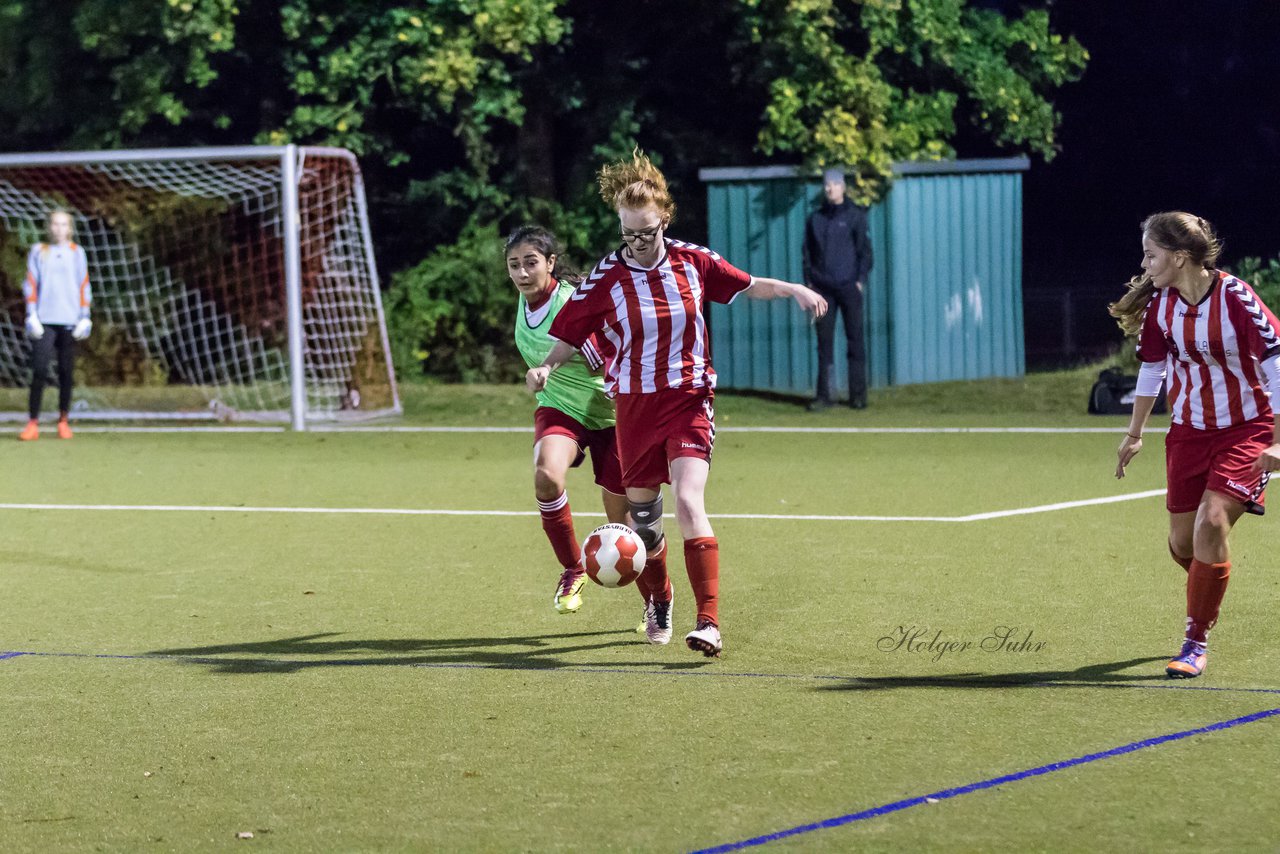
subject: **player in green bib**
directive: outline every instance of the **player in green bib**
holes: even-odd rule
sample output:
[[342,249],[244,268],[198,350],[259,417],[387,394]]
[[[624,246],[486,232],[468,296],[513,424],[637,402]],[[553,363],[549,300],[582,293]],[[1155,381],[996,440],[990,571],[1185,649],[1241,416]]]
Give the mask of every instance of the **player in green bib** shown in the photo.
[[[586,576],[565,486],[568,469],[581,465],[589,450],[596,482],[601,487],[605,514],[610,522],[627,524],[627,505],[616,444],[614,406],[605,393],[603,379],[599,372],[602,362],[594,344],[590,339],[571,360],[553,374],[545,389],[536,395],[534,454],[534,486],[544,531],[563,569],[552,603],[559,614],[573,613],[580,608]],[[556,342],[548,334],[553,319],[573,293],[581,277],[557,271],[558,256],[554,234],[538,226],[524,226],[512,232],[505,245],[506,269],[520,296],[513,330],[517,347],[529,367],[541,364]],[[642,574],[636,589],[648,600]]]

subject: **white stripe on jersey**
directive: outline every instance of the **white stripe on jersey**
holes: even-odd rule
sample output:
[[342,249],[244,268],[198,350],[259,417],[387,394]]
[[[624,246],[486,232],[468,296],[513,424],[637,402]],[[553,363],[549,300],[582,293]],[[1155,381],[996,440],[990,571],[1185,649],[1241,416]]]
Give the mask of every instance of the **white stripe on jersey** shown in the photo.
[[[697,323],[694,328],[695,334],[693,346],[691,351],[692,363],[692,386],[697,387],[704,385],[714,388],[716,377],[712,376],[707,382],[706,375],[708,359],[705,323]],[[703,296],[703,283],[695,270],[688,277],[692,297],[697,304],[702,304]],[[709,250],[704,250],[717,259],[719,256]]]
[[[642,328],[642,346],[639,356],[641,367],[641,393],[650,393],[657,390],[656,373],[659,361],[657,352],[659,333],[657,318],[653,311],[645,311],[646,303],[652,301],[652,297],[645,273],[637,270],[628,270],[632,290],[640,304],[639,309],[639,317]],[[644,366],[654,366],[654,371],[646,370]]]
[[620,287],[614,286],[610,292],[617,320],[616,327],[613,323],[606,327],[606,335],[613,346],[615,357],[614,362],[606,371],[606,392],[631,393],[630,381],[631,369],[631,323],[624,293]]
[[710,256],[714,261],[721,261],[721,256],[713,250],[707,247],[683,241],[667,238],[669,243],[676,246],[693,250],[698,251]]
[[1174,422],[1202,429],[1222,429],[1264,416],[1268,408],[1260,381],[1261,373],[1256,354],[1245,352],[1247,329],[1238,329],[1230,314],[1233,304],[1243,307],[1264,341],[1277,341],[1275,331],[1249,292],[1233,278],[1224,275],[1221,285],[1199,304],[1191,307],[1171,288],[1162,290],[1148,307],[1147,312],[1155,312],[1156,326],[1175,349],[1167,358],[1170,374],[1170,412]]
[[605,276],[617,263],[609,261],[611,255],[600,260],[589,274],[577,287],[571,298],[576,301],[584,299],[587,295]]
[[598,371],[604,364],[604,360],[597,350],[590,341],[585,342],[580,350],[589,367],[593,371]]
[[[692,348],[692,387],[697,388],[701,385],[707,385],[711,388],[716,388],[716,376],[711,376],[707,381],[707,367],[710,361],[710,355],[707,351],[707,325],[699,324],[694,327],[694,348]],[[714,261],[721,261],[721,255],[715,250],[694,243],[672,240],[673,245],[707,255]],[[694,273],[688,277],[690,290],[694,296],[694,301],[700,304],[703,299],[703,280]]]
[[[1215,414],[1216,420],[1221,421],[1220,414],[1230,415],[1230,402],[1228,384],[1228,371],[1220,364],[1213,362],[1207,366],[1210,378],[1209,389],[1212,400],[1212,410]],[[1247,387],[1240,386],[1240,390],[1246,392],[1240,396],[1243,412],[1243,416],[1246,420],[1257,417],[1258,413],[1256,404],[1253,400],[1252,395],[1247,393]],[[1230,426],[1226,422],[1221,426]]]
[[[661,285],[669,305],[683,305],[683,299],[669,254],[658,271]],[[670,346],[667,353],[666,368],[666,379],[669,387],[674,388],[682,385],[682,373],[684,362],[681,346]],[[671,325],[670,334],[672,344],[683,342],[689,315],[683,311],[671,311],[669,319]]]
[[571,300],[589,303],[578,317],[563,311],[556,322],[574,342],[592,331],[606,364],[606,390],[610,395],[648,393],[677,388],[715,388],[715,373],[710,363],[710,337],[704,315],[706,301],[728,302],[750,284],[750,277],[707,248],[667,238],[666,254],[652,271],[629,267],[616,251],[602,259],[575,291]]

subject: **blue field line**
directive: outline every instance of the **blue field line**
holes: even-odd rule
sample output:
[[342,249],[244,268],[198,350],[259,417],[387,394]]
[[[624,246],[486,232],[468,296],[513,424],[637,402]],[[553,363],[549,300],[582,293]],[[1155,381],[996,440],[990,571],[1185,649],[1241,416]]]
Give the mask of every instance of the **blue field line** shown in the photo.
[[[710,678],[840,682],[857,682],[861,677],[831,674],[806,674],[730,671],[721,671],[712,666],[699,670],[647,670],[634,667],[603,667],[546,663],[529,665],[457,662],[390,662],[384,659],[367,660],[320,658],[251,658],[165,654],[88,653],[36,651],[0,651],[0,660],[23,656],[142,661],[172,661],[191,664],[288,666],[300,665],[299,669],[321,666],[373,666],[457,670],[475,670],[662,677],[706,677]],[[1181,680],[1155,684],[1131,683],[1095,683],[1080,681],[1022,682],[1012,679],[1003,682],[991,678],[982,687],[997,688],[1073,688],[1171,690],[1206,692],[1280,694],[1280,688],[1234,687],[1189,684]],[[941,688],[948,687],[944,679],[939,678],[922,687]],[[973,682],[957,681],[954,687],[973,687]]]
[[719,854],[762,845],[811,832],[842,826],[926,804],[932,804],[966,794],[1064,770],[1081,765],[1130,753],[1195,736],[1227,729],[1280,715],[1280,708],[1274,708],[1204,726],[1138,741],[1107,750],[1052,763],[958,787],[952,788],[889,803],[873,808],[732,843],[697,850],[692,854]]

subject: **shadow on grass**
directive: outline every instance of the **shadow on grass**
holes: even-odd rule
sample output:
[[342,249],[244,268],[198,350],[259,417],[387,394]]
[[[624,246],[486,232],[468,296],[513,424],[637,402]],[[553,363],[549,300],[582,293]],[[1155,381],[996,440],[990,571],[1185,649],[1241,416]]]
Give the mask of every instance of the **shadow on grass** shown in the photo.
[[81,557],[65,554],[20,550],[2,550],[0,554],[0,564],[6,568],[6,573],[16,574],[29,569],[47,570],[57,572],[85,572],[99,574],[141,574],[143,570],[138,566],[106,562],[94,557]]
[[1051,670],[988,674],[971,672],[936,676],[870,677],[849,677],[832,684],[821,686],[816,690],[859,691],[904,688],[965,688],[976,689],[1007,688],[1081,685],[1129,684],[1146,681],[1169,681],[1164,672],[1139,675],[1125,674],[1120,672],[1132,667],[1169,659],[1163,656],[1134,658],[1116,662],[1085,665],[1074,670]]
[[672,671],[703,668],[710,660],[652,661],[565,662],[560,655],[642,644],[633,631],[613,630],[504,637],[476,637],[441,639],[339,640],[341,633],[323,633],[265,641],[150,651],[143,656],[179,659],[184,663],[209,666],[214,673],[243,674],[289,673],[320,667],[391,666],[446,667],[488,669],[601,671],[644,668]]
[[799,395],[765,390],[743,389],[732,389],[718,394],[746,400],[756,400],[791,405],[802,411],[812,399],[812,395]]

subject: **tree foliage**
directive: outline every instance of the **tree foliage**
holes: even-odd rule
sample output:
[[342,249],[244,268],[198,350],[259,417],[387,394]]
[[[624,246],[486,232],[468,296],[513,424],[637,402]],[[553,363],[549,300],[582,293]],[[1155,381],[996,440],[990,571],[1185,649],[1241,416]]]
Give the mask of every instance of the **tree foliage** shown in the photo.
[[[616,222],[594,193],[594,174],[600,163],[641,146],[660,158],[680,206],[679,234],[702,240],[704,202],[698,167],[785,161],[850,169],[855,197],[868,202],[886,190],[893,161],[1013,152],[1052,157],[1058,144],[1054,92],[1080,75],[1088,54],[1075,40],[1054,32],[1045,0],[1009,12],[996,0],[703,0],[641,0],[627,4],[574,0],[0,0],[0,150],[298,142],[347,147],[362,156],[381,265],[392,270],[392,320],[410,340],[398,352],[405,370],[420,361],[440,366],[439,354],[510,336],[492,308],[508,297],[506,277],[492,271],[502,231],[527,219],[552,224],[583,265],[616,241]],[[461,277],[468,266],[499,278],[461,314],[445,305],[456,293],[437,270]],[[514,351],[497,342],[490,358],[457,373],[501,373]]]
[[1012,19],[995,10],[969,7],[960,0],[867,0],[859,5],[833,0],[741,0],[751,47],[762,55],[750,75],[770,92],[758,143],[764,154],[791,153],[812,167],[843,166],[855,173],[855,195],[868,202],[884,193],[894,161],[954,157],[958,113],[997,147],[1054,157],[1059,116],[1050,99],[1058,87],[1080,77],[1089,54],[1076,40],[1053,33],[1047,11],[1033,8]]
[[470,171],[483,176],[496,159],[492,137],[496,123],[519,124],[526,109],[513,82],[513,67],[529,61],[536,46],[559,42],[569,25],[555,13],[559,0],[524,0],[519,4],[500,0],[477,0],[408,4],[335,0],[287,0],[280,8],[285,43],[284,64],[296,103],[283,128],[266,132],[270,140],[323,138],[326,143],[344,146],[360,154],[377,154],[396,164],[408,156],[398,137],[380,129],[370,120],[389,112],[399,113],[401,121],[450,123],[464,147]]
[[[685,2],[646,0],[640,7],[580,0],[276,0],[0,0],[0,126],[0,147],[21,148],[26,140],[85,146],[289,140],[347,147],[392,169],[418,161],[406,175],[440,191],[466,189],[470,205],[493,175],[504,193],[487,200],[496,205],[525,189],[563,203],[578,195],[593,170],[592,150],[625,120],[634,123],[636,137],[675,159],[786,157],[812,167],[843,165],[854,171],[864,201],[884,191],[892,161],[951,157],[965,141],[1052,158],[1059,119],[1051,101],[1058,88],[1080,76],[1088,53],[1073,39],[1053,31],[1047,10],[1033,6],[1013,14],[958,0],[705,0],[691,16]],[[442,152],[442,134],[454,147]]]
[[[234,48],[238,8],[235,0],[53,0],[46,2],[0,1],[0,120],[0,144],[5,148],[92,148],[134,145],[147,140],[153,122],[169,128],[174,140],[189,140],[197,123],[191,105],[219,76],[216,57]],[[226,126],[228,117],[216,109],[209,123]]]
[[233,48],[237,10],[235,0],[87,0],[81,4],[72,22],[81,47],[108,67],[111,102],[119,106],[108,122],[100,115],[93,129],[104,146],[124,144],[156,118],[178,126],[189,116],[188,93],[206,88],[217,76],[212,64],[214,55]]

